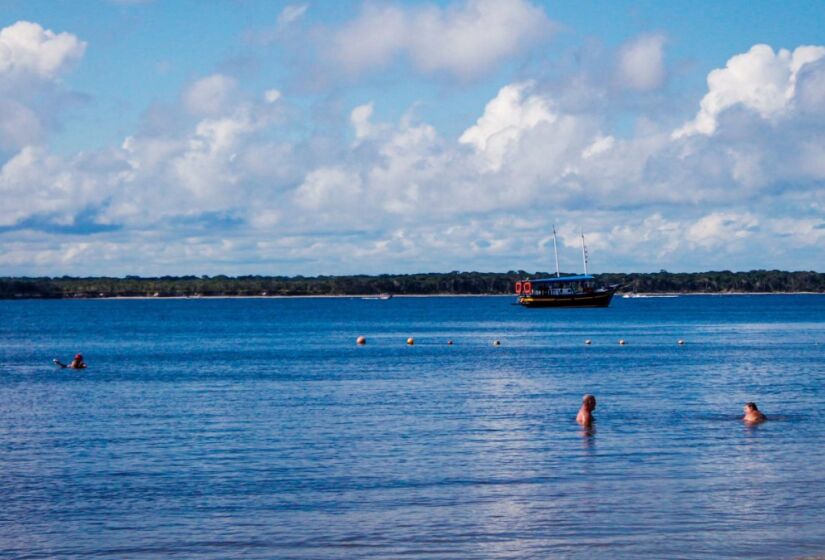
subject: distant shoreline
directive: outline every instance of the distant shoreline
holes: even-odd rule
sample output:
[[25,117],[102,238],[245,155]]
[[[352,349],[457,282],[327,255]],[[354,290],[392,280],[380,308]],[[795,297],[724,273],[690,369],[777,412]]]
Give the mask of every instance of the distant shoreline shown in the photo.
[[[44,297],[28,297],[4,298],[8,300],[56,300],[60,301],[73,300],[207,300],[230,299],[360,299],[376,301],[374,294],[331,295],[237,295],[167,296],[81,296],[52,298]],[[765,296],[814,295],[825,296],[824,292],[801,292],[690,292],[674,293],[652,292],[648,293],[634,292],[633,297],[624,298],[622,294],[616,294],[615,299],[657,299],[680,297],[711,296],[717,297],[732,296]],[[501,298],[516,297],[516,294],[477,294],[467,293],[461,294],[443,293],[441,294],[403,294],[393,295],[392,299],[421,298],[485,298],[494,297]]]
[[[499,296],[514,295],[516,283],[529,278],[541,278],[551,276],[545,272],[530,273],[520,270],[504,272],[472,272],[331,276],[219,276],[103,277],[0,277],[0,299],[56,299],[167,298],[190,299],[202,298],[317,297],[376,297],[382,294],[390,294],[395,297],[453,296]],[[671,273],[663,270],[656,273],[602,273],[592,275],[596,284],[618,286],[617,298],[626,293],[642,296],[685,295],[783,294],[825,293],[825,273],[810,271],[753,270],[746,272],[717,271],[690,273]]]

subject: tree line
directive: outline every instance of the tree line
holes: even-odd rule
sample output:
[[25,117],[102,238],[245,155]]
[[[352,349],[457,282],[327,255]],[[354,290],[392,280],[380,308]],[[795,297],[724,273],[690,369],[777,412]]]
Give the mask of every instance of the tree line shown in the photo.
[[[138,297],[278,296],[316,296],[389,294],[401,295],[472,294],[511,294],[516,280],[551,276],[545,272],[510,271],[505,273],[452,271],[444,273],[325,276],[229,276],[95,277],[0,277],[0,299]],[[657,293],[812,292],[825,293],[825,273],[806,271],[753,270],[746,272],[717,271],[693,273],[671,273],[663,270],[656,273],[607,273],[595,275],[597,281],[607,284],[621,284],[620,292]]]

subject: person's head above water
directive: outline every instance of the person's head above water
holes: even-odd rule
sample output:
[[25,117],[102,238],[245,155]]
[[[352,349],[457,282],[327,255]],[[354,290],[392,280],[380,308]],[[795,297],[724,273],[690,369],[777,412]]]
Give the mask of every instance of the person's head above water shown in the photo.
[[576,419],[577,423],[586,427],[590,427],[593,421],[592,412],[596,407],[596,398],[591,394],[585,394],[582,399],[582,405],[578,412]]
[[83,361],[83,356],[79,353],[75,355],[74,360],[81,361]]
[[757,407],[756,403],[752,402],[747,402],[744,406],[744,418],[745,422],[750,423],[757,423],[765,420],[766,418],[764,414]]

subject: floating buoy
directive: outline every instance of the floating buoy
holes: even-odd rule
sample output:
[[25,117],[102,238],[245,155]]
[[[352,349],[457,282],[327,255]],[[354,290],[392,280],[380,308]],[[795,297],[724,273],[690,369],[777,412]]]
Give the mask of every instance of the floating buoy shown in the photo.
[[685,343],[685,341],[681,339],[679,339],[677,343],[679,344],[677,345],[684,345]]
[[358,338],[357,336],[356,342],[358,345],[362,345],[366,344],[366,337],[364,336],[359,336]]
[[626,343],[624,339],[620,339],[618,342],[619,345],[625,345]]
[[591,345],[592,341],[590,339],[586,339],[584,342],[585,345]]
[[493,343],[494,346],[500,346],[500,344],[501,344],[499,340],[495,340]]
[[453,341],[452,340],[448,340],[447,343],[449,345],[453,345]]
[[406,342],[409,345],[414,345],[414,338],[410,337],[409,337]]

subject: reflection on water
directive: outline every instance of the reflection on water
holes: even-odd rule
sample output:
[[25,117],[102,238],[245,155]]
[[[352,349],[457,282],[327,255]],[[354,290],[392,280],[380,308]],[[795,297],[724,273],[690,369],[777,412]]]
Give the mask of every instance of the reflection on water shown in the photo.
[[[816,413],[825,394],[825,298],[812,296],[618,300],[607,310],[528,310],[511,306],[508,298],[398,298],[379,304],[357,300],[236,300],[3,302],[0,315],[0,557],[203,558],[396,558],[402,556],[438,558],[591,557],[599,553],[611,558],[778,558],[825,552],[824,428]],[[573,421],[584,393],[596,394],[598,406],[594,428],[584,430]],[[81,373],[54,369],[49,360],[82,351],[91,368]],[[739,411],[751,399],[769,416],[765,424],[746,427]],[[364,334],[369,344],[357,348],[354,337]]]

